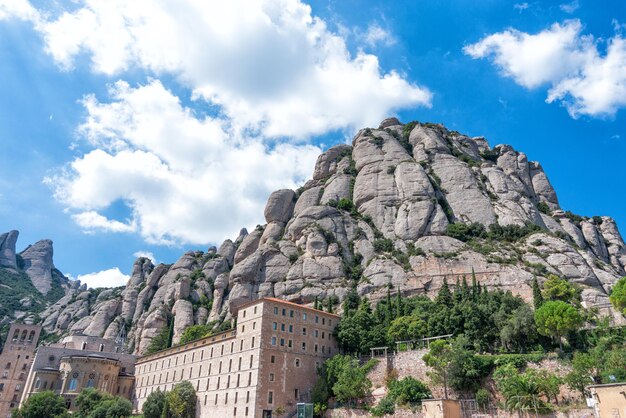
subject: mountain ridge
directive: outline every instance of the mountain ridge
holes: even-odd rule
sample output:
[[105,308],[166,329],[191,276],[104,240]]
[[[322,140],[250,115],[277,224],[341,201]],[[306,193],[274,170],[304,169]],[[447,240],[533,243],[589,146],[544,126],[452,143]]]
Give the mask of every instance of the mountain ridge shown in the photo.
[[352,289],[375,300],[385,297],[390,287],[404,295],[423,293],[432,297],[445,278],[452,281],[473,275],[486,287],[507,289],[529,300],[532,296],[530,283],[535,275],[541,282],[553,273],[581,285],[583,306],[596,308],[620,323],[625,319],[609,307],[608,293],[619,277],[626,275],[626,247],[613,219],[609,217],[586,218],[561,210],[558,197],[541,165],[507,144],[490,147],[484,137],[469,137],[436,124],[414,122],[403,124],[391,117],[375,128],[359,129],[351,144],[340,144],[319,155],[311,180],[298,190],[278,190],[269,196],[264,213],[266,224],[249,232],[243,228],[237,238],[205,251],[189,251],[173,264],[154,264],[146,258],[138,258],[126,287],[96,291],[73,287],[61,299],[42,313],[44,329],[51,333],[79,333],[115,338],[123,327],[131,352],[145,353],[154,337],[167,327],[172,327],[174,345],[186,327],[200,323],[218,327],[230,319],[230,312],[240,304],[259,297],[270,296],[310,304],[316,299],[337,305]]

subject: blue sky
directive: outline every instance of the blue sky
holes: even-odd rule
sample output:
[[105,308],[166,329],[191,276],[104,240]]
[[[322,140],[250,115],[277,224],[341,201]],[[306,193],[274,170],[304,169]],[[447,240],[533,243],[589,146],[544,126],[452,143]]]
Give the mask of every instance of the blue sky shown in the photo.
[[397,115],[400,119],[438,122],[471,136],[484,135],[492,145],[508,143],[542,164],[558,194],[562,208],[587,216],[608,215],[626,226],[624,157],[626,148],[626,3],[622,1],[524,2],[490,1],[316,1],[309,3],[293,0],[234,2],[106,1],[49,2],[20,0],[0,0],[0,231],[20,229],[19,248],[46,237],[55,241],[55,265],[67,274],[85,279],[92,285],[119,284],[130,271],[136,255],[150,253],[159,262],[173,262],[187,249],[203,249],[228,237],[235,238],[239,228],[263,223],[262,208],[271,190],[301,185],[309,176],[319,151],[349,139],[359,127],[376,125],[384,116]]

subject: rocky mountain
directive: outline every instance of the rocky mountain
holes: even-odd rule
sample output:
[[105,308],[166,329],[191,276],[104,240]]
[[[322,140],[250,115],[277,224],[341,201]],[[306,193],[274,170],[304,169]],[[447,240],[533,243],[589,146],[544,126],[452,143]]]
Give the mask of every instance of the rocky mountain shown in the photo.
[[[173,343],[178,342],[184,328],[196,324],[218,324],[231,318],[230,312],[243,302],[266,295],[311,305],[316,298],[338,305],[351,288],[375,301],[385,296],[389,287],[406,295],[436,293],[446,277],[449,282],[474,274],[482,285],[509,290],[530,301],[533,276],[542,281],[552,273],[581,285],[584,306],[593,307],[621,322],[625,319],[610,309],[607,296],[613,284],[626,273],[626,247],[614,221],[608,217],[584,218],[561,209],[555,192],[539,163],[528,161],[527,156],[507,145],[490,146],[484,138],[467,136],[433,124],[413,122],[405,125],[392,118],[384,120],[377,129],[360,129],[350,145],[337,145],[319,156],[311,179],[299,191],[281,190],[271,193],[264,212],[266,224],[250,232],[243,229],[234,241],[227,240],[217,248],[185,253],[175,264],[154,266],[146,257],[136,260],[128,286],[96,292],[75,287],[41,314],[47,332],[96,335],[114,338],[124,327],[131,352],[144,353],[155,336],[166,327],[173,327]],[[28,259],[40,249],[22,252],[26,272],[37,272],[42,265]],[[2,265],[11,264],[11,255],[3,246],[13,238],[1,236]],[[37,275],[42,282],[32,281],[45,292],[46,275]]]
[[80,282],[72,282],[61,273],[53,264],[53,246],[51,240],[42,240],[28,247],[20,253],[16,253],[16,245],[19,233],[14,230],[0,235],[0,337],[2,337],[9,324],[17,319],[29,323],[41,322],[41,312],[64,296],[84,287],[80,287]]

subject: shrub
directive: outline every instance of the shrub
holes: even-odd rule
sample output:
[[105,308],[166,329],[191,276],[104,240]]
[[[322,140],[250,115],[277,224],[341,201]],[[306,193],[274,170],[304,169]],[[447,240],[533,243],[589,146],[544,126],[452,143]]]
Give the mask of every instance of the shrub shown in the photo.
[[477,390],[475,394],[475,398],[476,402],[479,407],[479,408],[484,409],[486,408],[489,402],[489,393],[486,389],[482,388]]
[[351,199],[341,198],[337,203],[336,205],[337,209],[341,210],[350,211],[354,208],[354,205]]
[[538,210],[543,213],[549,215],[551,214],[551,212],[550,208],[546,202],[542,201],[537,204],[537,206]]
[[396,403],[401,405],[406,404],[419,404],[424,399],[430,398],[432,395],[428,387],[421,381],[410,376],[408,376],[400,380],[391,381],[388,385],[389,391],[387,396],[393,399]]
[[486,233],[484,225],[477,223],[466,224],[462,223],[455,223],[449,224],[446,228],[446,235],[459,240],[465,242],[469,241],[474,238],[480,238],[485,237]]
[[373,416],[377,417],[381,417],[385,415],[390,415],[395,413],[395,401],[388,396],[384,397],[386,398],[381,399],[379,403],[374,407],[370,408],[370,412]]
[[157,387],[157,390],[149,395],[144,404],[142,410],[144,418],[160,418],[166,403],[166,393],[160,391]]
[[390,239],[376,239],[373,244],[373,246],[376,252],[390,252],[394,250],[393,241]]

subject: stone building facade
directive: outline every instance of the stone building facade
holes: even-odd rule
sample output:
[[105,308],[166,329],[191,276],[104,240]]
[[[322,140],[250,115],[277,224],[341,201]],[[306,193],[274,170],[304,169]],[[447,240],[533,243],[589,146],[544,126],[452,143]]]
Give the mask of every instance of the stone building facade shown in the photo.
[[198,417],[254,417],[263,418],[275,416],[277,411],[283,411],[288,415],[295,411],[297,402],[310,402],[312,388],[317,379],[317,368],[325,360],[338,352],[333,333],[339,321],[339,316],[304,306],[272,298],[262,298],[240,306],[233,314],[236,318],[236,329],[158,352],[138,359],[136,367],[136,389],[137,407],[140,411],[147,397],[155,390],[168,391],[176,384],[186,380],[192,383],[198,396]]
[[2,353],[0,355],[0,418],[10,417],[12,409],[18,407],[33,360],[41,331],[41,326],[35,325],[11,324]]
[[64,397],[69,408],[74,410],[74,400],[82,389],[91,387],[117,396],[121,396],[134,401],[134,376],[136,356],[123,353],[120,346],[113,341],[91,336],[70,336],[65,338],[61,342],[47,346],[42,346],[38,349],[26,382],[21,402],[25,401],[30,396],[35,393],[47,390],[52,390]]

